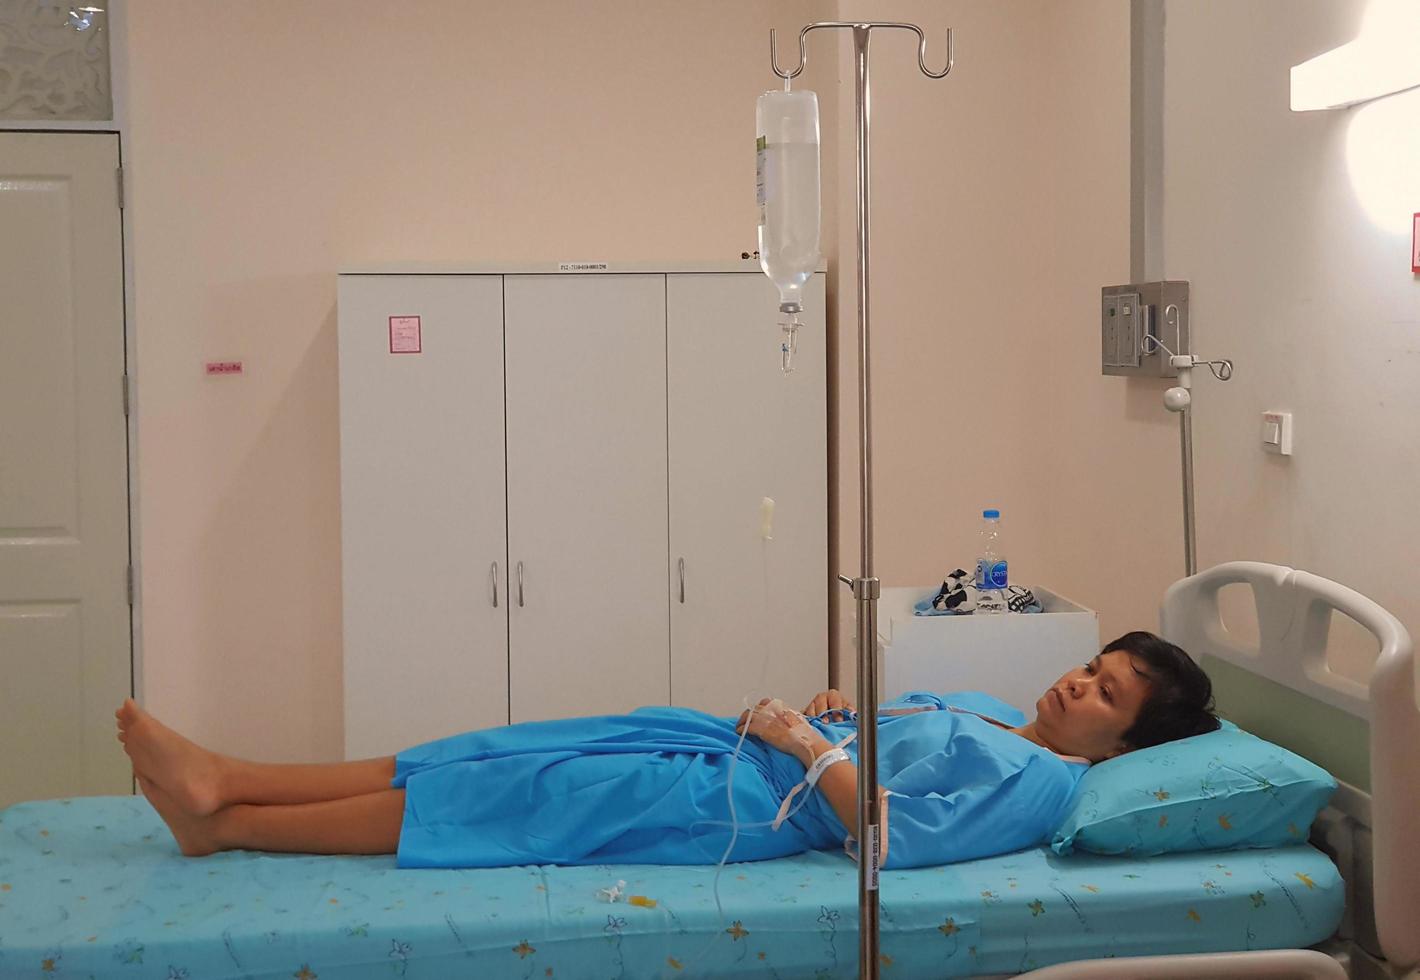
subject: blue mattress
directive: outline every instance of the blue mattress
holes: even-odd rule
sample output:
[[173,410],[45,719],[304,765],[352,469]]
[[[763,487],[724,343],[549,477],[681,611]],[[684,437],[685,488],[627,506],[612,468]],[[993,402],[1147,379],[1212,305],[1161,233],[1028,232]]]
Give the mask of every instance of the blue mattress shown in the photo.
[[[723,919],[712,895],[713,869],[676,867],[528,867],[488,870],[396,870],[392,858],[332,858],[229,853],[196,860],[182,858],[159,820],[142,798],[120,797],[25,803],[0,812],[0,978],[126,977],[189,980],[212,977],[335,978],[832,977],[852,977],[856,971],[856,871],[845,855],[828,852],[726,868],[720,880]],[[882,946],[887,976],[919,978],[1009,973],[1083,957],[1309,946],[1330,936],[1343,914],[1343,883],[1325,855],[1306,845],[1272,850],[1219,852],[1140,859],[1056,855],[1043,848],[946,867],[883,873]],[[655,900],[655,908],[601,901],[597,892],[622,878],[628,894]]]

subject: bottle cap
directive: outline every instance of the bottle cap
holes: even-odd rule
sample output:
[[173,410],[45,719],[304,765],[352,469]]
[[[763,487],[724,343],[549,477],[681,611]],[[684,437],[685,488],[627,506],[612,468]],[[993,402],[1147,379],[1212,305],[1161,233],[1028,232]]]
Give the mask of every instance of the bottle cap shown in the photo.
[[996,509],[987,509],[983,511],[983,518],[988,519],[999,519],[1001,513]]

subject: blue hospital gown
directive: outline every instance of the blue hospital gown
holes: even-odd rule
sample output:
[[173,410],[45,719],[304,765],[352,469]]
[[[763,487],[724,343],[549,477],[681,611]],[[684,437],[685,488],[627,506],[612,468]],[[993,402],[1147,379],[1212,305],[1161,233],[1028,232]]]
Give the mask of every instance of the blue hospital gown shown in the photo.
[[[413,747],[397,756],[393,786],[407,792],[398,851],[399,867],[491,867],[527,864],[643,863],[681,865],[715,865],[724,853],[732,832],[727,788],[736,743],[735,720],[687,709],[656,707],[621,715],[534,722],[471,732]],[[1045,841],[1058,825],[1085,763],[1062,758],[969,712],[979,712],[1015,725],[1024,720],[1017,711],[985,695],[912,693],[883,708],[932,705],[936,710],[879,719],[879,782],[888,792],[885,869],[943,864],[1013,851]],[[818,791],[776,831],[770,828],[783,798],[805,774],[799,761],[749,736],[733,773],[733,802],[740,827],[729,861],[759,860],[842,846],[849,832]],[[829,742],[841,742],[856,726],[812,721]],[[857,762],[855,741],[847,749]]]

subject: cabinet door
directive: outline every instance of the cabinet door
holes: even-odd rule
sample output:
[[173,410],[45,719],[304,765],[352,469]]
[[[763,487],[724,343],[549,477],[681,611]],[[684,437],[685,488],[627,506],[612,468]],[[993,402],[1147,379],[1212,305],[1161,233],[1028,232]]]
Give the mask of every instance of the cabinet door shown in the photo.
[[[673,703],[721,714],[738,713],[745,697],[779,696],[798,707],[827,684],[827,500],[824,302],[823,275],[815,275],[805,289],[805,327],[800,330],[795,370],[786,376],[780,369],[777,291],[759,274],[690,274],[667,276]],[[771,541],[761,536],[761,504],[765,497],[774,499]]]
[[666,704],[669,698],[668,617],[664,584],[667,566],[665,287],[662,275],[530,275],[506,277],[508,516],[512,571],[510,621],[510,706],[512,721],[625,711],[646,704]]
[[341,276],[339,313],[345,718],[346,758],[387,754],[436,737],[507,721],[507,605],[502,286],[499,276]]

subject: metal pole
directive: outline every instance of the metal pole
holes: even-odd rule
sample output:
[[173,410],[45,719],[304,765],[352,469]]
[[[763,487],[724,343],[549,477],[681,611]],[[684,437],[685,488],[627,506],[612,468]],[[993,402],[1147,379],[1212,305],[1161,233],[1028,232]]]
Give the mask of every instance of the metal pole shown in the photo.
[[874,577],[873,540],[870,344],[869,340],[870,182],[870,135],[869,26],[856,24],[853,29],[856,69],[857,146],[857,215],[858,261],[857,279],[861,536],[861,576],[853,583],[857,608],[857,635],[859,714],[858,797],[859,887],[859,978],[873,980],[879,976],[879,891],[880,811],[878,799],[877,718],[878,693],[877,672],[877,603],[880,592],[880,581]]
[[852,586],[857,604],[857,632],[859,716],[858,731],[858,807],[856,833],[859,844],[859,978],[873,980],[879,978],[879,858],[881,837],[877,747],[878,685],[877,656],[877,606],[881,584],[873,573],[873,499],[871,433],[871,395],[869,331],[870,185],[870,96],[868,48],[872,28],[907,29],[917,34],[919,69],[931,79],[944,78],[955,63],[952,32],[947,30],[947,64],[939,73],[928,70],[925,59],[926,37],[919,26],[895,22],[821,22],[805,26],[799,33],[799,62],[791,72],[778,66],[774,29],[770,31],[771,61],[775,74],[787,80],[797,76],[806,66],[805,38],[813,29],[853,29],[856,67],[857,148],[858,328],[860,482],[862,570],[858,579],[839,578]]
[[1180,431],[1182,462],[1183,506],[1186,576],[1192,576],[1197,572],[1196,542],[1196,530],[1194,500],[1194,486],[1191,406],[1184,408],[1180,415]]

